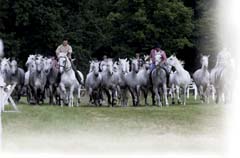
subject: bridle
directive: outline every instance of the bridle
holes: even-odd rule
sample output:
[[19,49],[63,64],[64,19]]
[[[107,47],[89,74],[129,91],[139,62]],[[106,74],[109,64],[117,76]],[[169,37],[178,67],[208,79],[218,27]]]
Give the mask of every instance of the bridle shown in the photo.
[[67,57],[62,56],[60,57],[59,58],[59,59],[64,58],[66,62],[65,63],[64,65],[59,64],[59,67],[63,67],[66,72],[70,71],[72,68],[71,64],[68,68],[67,65]]

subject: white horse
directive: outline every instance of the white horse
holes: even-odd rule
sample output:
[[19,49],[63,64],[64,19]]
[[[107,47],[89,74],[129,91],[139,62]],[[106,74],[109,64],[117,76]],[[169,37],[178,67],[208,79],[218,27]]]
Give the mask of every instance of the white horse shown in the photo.
[[125,59],[118,59],[118,61],[115,61],[113,67],[113,73],[114,83],[115,83],[117,87],[117,91],[116,95],[118,98],[122,107],[126,107],[128,103],[128,95],[127,86],[125,78],[125,76],[129,71],[129,62],[126,57]]
[[[167,59],[167,63],[175,68],[176,70],[175,72],[170,74],[170,84],[173,92],[174,90],[174,86],[176,86],[176,87],[178,102],[181,102],[180,95],[180,88],[184,89],[183,90],[183,104],[186,105],[186,101],[187,89],[188,86],[191,82],[191,78],[189,72],[188,72],[183,68],[182,63],[178,60],[176,56],[172,55]],[[174,103],[174,94],[172,98],[172,99]]]
[[234,85],[235,80],[233,75],[235,70],[235,65],[234,61],[231,57],[231,55],[229,51],[227,49],[223,49],[218,55],[217,57],[217,61],[215,67],[211,70],[210,77],[211,85],[212,83],[214,87],[216,92],[216,103],[219,103],[221,99],[225,103],[229,102],[231,99],[231,88],[233,88],[232,85]]
[[205,102],[207,98],[207,103],[209,103],[209,95],[211,95],[207,93],[209,93],[210,83],[210,75],[208,69],[208,60],[209,56],[202,56],[201,61],[202,67],[194,72],[193,77],[193,78],[195,82],[199,92],[200,98],[203,102]]
[[131,94],[132,98],[133,106],[138,106],[139,104],[139,94],[140,90],[139,88],[141,87],[137,87],[138,84],[137,79],[137,75],[139,71],[139,69],[138,60],[136,59],[132,59],[131,62],[131,71],[128,73],[127,73],[125,77],[126,83]]
[[77,94],[77,106],[79,106],[80,101],[80,97],[81,87],[79,83],[76,78],[74,71],[72,68],[72,65],[69,59],[66,55],[65,53],[60,53],[58,56],[58,60],[60,68],[59,70],[61,74],[61,80],[59,85],[61,93],[61,106],[63,106],[63,98],[66,102],[67,101],[69,107],[73,107],[74,101],[74,92],[78,93]]
[[33,98],[34,100],[33,93],[33,87],[32,89],[29,83],[30,76],[36,71],[36,65],[35,61],[36,59],[36,55],[29,55],[29,56],[25,65],[27,68],[27,72],[25,72],[25,77],[24,86],[26,87],[27,95],[27,100],[29,104],[32,100]]
[[106,94],[108,98],[108,103],[111,107],[112,106],[116,103],[113,102],[116,100],[116,96],[117,88],[118,77],[114,75],[113,70],[113,60],[109,58],[105,63],[104,67],[103,65],[102,68],[102,73],[101,71],[102,79],[101,88],[103,89]]
[[101,87],[102,77],[101,73],[99,71],[99,62],[97,61],[91,61],[90,64],[90,68],[89,72],[86,77],[85,87],[87,92],[88,92],[90,98],[90,102],[92,102],[96,105],[100,105],[100,99],[99,92]]

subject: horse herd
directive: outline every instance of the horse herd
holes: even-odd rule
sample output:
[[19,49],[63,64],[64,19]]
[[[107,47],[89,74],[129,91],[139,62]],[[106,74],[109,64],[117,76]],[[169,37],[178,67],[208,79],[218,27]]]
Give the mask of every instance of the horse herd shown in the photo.
[[[123,107],[128,106],[129,93],[131,96],[133,106],[139,106],[141,94],[144,97],[145,105],[148,105],[148,94],[151,93],[152,101],[152,105],[156,104],[161,107],[164,105],[169,106],[169,95],[174,105],[176,100],[179,103],[186,104],[187,87],[192,83],[192,77],[196,85],[201,100],[208,103],[210,96],[216,97],[215,101],[218,103],[221,99],[225,102],[229,102],[230,98],[229,86],[225,79],[231,80],[233,67],[229,53],[225,48],[218,55],[215,67],[210,72],[208,66],[208,56],[202,56],[201,61],[202,67],[195,72],[191,77],[188,71],[185,70],[182,62],[174,55],[167,58],[166,64],[170,74],[168,78],[168,73],[162,66],[162,60],[161,55],[156,55],[156,69],[150,70],[151,61],[149,60],[139,63],[139,59],[119,59],[116,61],[110,58],[102,61],[94,60],[90,61],[89,71],[85,80],[83,74],[79,71],[77,71],[81,79],[79,83],[76,77],[72,65],[72,61],[63,53],[59,54],[58,59],[46,57],[39,55],[29,55],[26,64],[27,69],[26,73],[22,68],[19,68],[16,60],[12,60],[5,58],[1,58],[0,70],[6,84],[11,84],[16,83],[16,87],[12,95],[15,101],[19,101],[22,95],[26,95],[29,104],[42,104],[48,97],[49,104],[65,105],[71,107],[74,105],[79,106],[82,95],[80,94],[84,87],[89,97],[89,102],[97,106],[101,106],[106,97],[108,105],[113,106],[119,103]],[[174,71],[171,69],[174,67]]]

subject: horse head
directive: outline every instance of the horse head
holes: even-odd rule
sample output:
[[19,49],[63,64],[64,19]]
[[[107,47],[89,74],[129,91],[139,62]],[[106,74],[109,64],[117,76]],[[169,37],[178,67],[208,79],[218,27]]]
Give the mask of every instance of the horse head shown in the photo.
[[107,66],[106,64],[107,69],[106,69],[112,76],[113,72],[113,60],[109,58],[107,61]]
[[14,75],[16,74],[18,69],[18,65],[16,60],[12,60],[10,64],[11,68],[11,74]]
[[44,59],[42,58],[37,58],[35,62],[36,64],[36,71],[39,73],[41,73],[44,67]]
[[205,69],[209,68],[208,67],[208,63],[209,55],[207,56],[202,56],[201,61],[202,67]]
[[143,67],[147,70],[151,69],[150,68],[151,63],[149,61],[145,61],[145,64],[144,62]]
[[53,60],[51,58],[48,58],[44,59],[44,72],[47,74],[49,74],[53,66]]
[[26,68],[27,66],[29,70],[31,67],[31,65],[32,67],[34,62],[35,64],[36,56],[37,55],[29,55],[29,56],[26,63],[25,64]]
[[98,74],[99,76],[99,65],[100,65],[98,61],[92,61],[91,64],[91,70],[97,78]]
[[129,60],[128,62],[127,58],[123,59],[119,59],[119,64],[120,70],[121,70],[123,74],[125,74],[129,72]]
[[136,59],[132,59],[131,68],[132,71],[136,73],[138,73],[139,69],[139,67],[138,60]]
[[6,73],[10,71],[10,61],[9,60],[11,59],[7,58],[9,59],[3,58],[1,62],[1,72],[2,72]]
[[168,59],[167,57],[167,64],[171,65],[169,66],[174,66],[175,68],[176,64],[176,61],[177,59],[175,55],[171,55]]
[[65,53],[60,53],[58,56],[58,61],[60,68],[60,73],[64,73],[62,72],[67,71],[71,69],[71,63],[69,59],[66,55]]

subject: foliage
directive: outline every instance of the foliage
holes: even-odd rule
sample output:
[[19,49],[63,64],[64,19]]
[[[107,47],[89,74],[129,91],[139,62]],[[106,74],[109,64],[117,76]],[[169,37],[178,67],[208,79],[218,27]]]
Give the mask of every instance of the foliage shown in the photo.
[[[88,60],[94,57],[101,58],[104,53],[113,58],[122,57],[131,57],[137,51],[147,55],[156,41],[160,42],[167,54],[178,53],[187,60],[187,56],[191,57],[191,53],[197,51],[202,51],[208,53],[208,51],[214,52],[210,44],[202,50],[199,47],[203,45],[200,41],[208,32],[204,33],[206,27],[212,34],[213,30],[210,30],[212,17],[207,15],[211,14],[204,4],[208,1],[204,0],[195,0],[191,3],[186,0],[154,0],[150,1],[146,0],[84,0],[80,1],[76,0],[0,0],[0,37],[4,39],[5,45],[5,51],[7,56],[17,58],[23,66],[26,59],[29,54],[40,53],[46,55],[55,55],[55,49],[62,41],[63,37],[67,37],[73,48],[78,68],[83,72],[87,72],[88,66]],[[206,39],[203,43],[207,43],[215,40],[210,35],[210,39]]]

